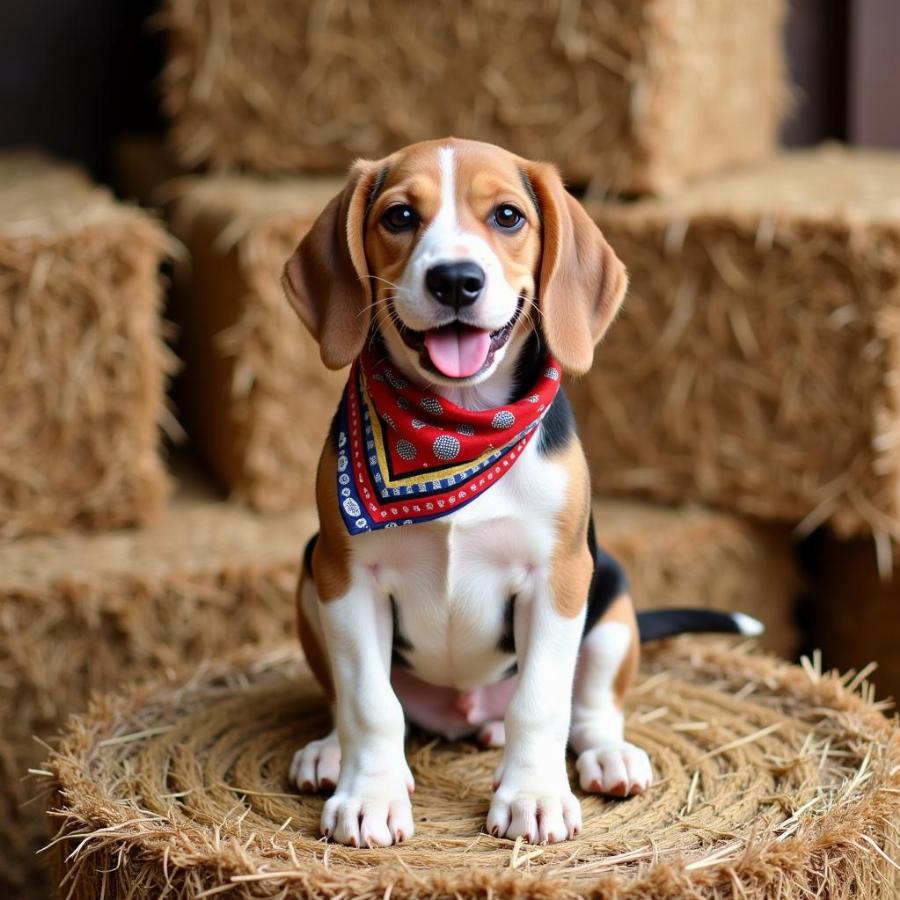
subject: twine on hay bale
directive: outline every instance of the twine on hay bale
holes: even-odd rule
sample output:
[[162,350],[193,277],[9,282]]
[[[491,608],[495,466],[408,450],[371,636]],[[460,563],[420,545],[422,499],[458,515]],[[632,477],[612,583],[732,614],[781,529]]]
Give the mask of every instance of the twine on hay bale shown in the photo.
[[702,0],[690,4],[667,0],[572,4],[561,0],[521,0],[517,2],[434,0],[428,3],[309,0],[287,3],[282,0],[168,0],[161,19],[169,33],[169,56],[163,79],[164,105],[172,120],[171,143],[182,165],[210,164],[213,168],[242,167],[261,172],[342,171],[357,156],[380,157],[410,142],[450,135],[496,142],[527,157],[556,161],[572,184],[597,179],[616,189],[632,192],[670,190],[691,176],[766,157],[774,147],[786,95],[781,33],[785,4],[779,0]]
[[417,834],[398,848],[356,850],[326,844],[316,838],[322,798],[295,795],[285,779],[291,754],[300,744],[323,733],[329,722],[323,701],[291,652],[218,667],[181,684],[143,688],[96,702],[85,716],[75,719],[48,765],[58,792],[51,816],[60,829],[52,845],[61,897],[204,897],[448,897],[465,895],[561,897],[597,896],[670,898],[741,897],[892,897],[899,882],[897,817],[900,812],[900,733],[868,699],[868,688],[855,680],[774,662],[726,645],[679,641],[652,653],[631,698],[628,732],[652,754],[659,780],[647,794],[623,803],[584,796],[585,829],[575,841],[535,849],[481,833],[498,752],[413,736],[407,747],[417,786],[414,800]]
[[323,207],[343,186],[339,179],[294,179],[278,181],[224,176],[180,180],[167,187],[169,220],[174,234],[184,244],[190,257],[176,271],[173,315],[180,328],[179,351],[185,362],[185,378],[177,385],[183,423],[198,450],[234,496],[261,510],[284,510],[314,499],[314,483],[318,459],[347,374],[328,371],[320,360],[318,347],[287,303],[280,280],[284,264]]
[[573,387],[572,395],[598,491],[636,493],[667,501],[695,500],[769,520],[800,522],[804,532],[826,521],[842,533],[900,536],[900,395],[897,390],[900,337],[900,158],[896,154],[828,149],[784,154],[759,167],[698,182],[671,200],[588,204],[595,218],[631,273],[630,289],[623,309],[598,351],[592,372]]
[[0,410],[0,538],[73,527],[111,527],[148,521],[158,514],[169,488],[157,452],[159,425],[165,422],[164,382],[175,361],[161,339],[159,264],[172,247],[161,226],[141,211],[115,202],[108,192],[93,185],[81,171],[36,155],[0,155],[0,304],[4,312],[0,329]]

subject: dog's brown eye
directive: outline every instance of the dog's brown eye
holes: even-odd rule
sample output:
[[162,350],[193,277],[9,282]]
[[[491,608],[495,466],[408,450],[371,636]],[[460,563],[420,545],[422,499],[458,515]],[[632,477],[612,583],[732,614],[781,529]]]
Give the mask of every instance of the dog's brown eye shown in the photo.
[[419,222],[418,216],[410,206],[403,204],[395,204],[387,209],[382,216],[381,221],[388,230],[394,233],[398,233],[416,228]]
[[522,212],[517,208],[510,204],[502,204],[495,209],[493,216],[493,220],[496,226],[507,231],[516,231],[524,224],[525,218]]

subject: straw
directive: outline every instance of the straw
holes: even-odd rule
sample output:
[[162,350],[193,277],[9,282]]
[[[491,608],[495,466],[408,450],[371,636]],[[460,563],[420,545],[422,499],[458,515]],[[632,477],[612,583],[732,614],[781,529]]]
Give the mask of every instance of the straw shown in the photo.
[[189,252],[177,271],[173,312],[181,331],[180,352],[185,362],[184,377],[177,387],[183,423],[208,464],[235,497],[260,510],[285,510],[313,500],[316,465],[347,374],[326,371],[315,343],[288,304],[280,280],[285,262],[326,202],[342,188],[340,180],[306,179],[267,181],[245,177],[188,178],[167,186],[168,210],[172,230]]
[[573,391],[597,488],[669,501],[695,500],[763,519],[798,523],[801,534],[824,522],[846,534],[900,536],[900,406],[897,377],[900,341],[900,160],[886,152],[826,150],[784,154],[761,166],[697,183],[672,200],[617,204],[589,203],[593,214],[631,273],[630,289],[621,314],[598,349],[593,370]]
[[174,369],[174,360],[162,340],[159,264],[172,247],[158,223],[139,210],[116,203],[106,191],[93,186],[81,171],[31,154],[0,156],[0,295],[5,312],[0,337],[0,405],[3,411],[0,432],[0,538],[73,527],[99,528],[146,522],[158,514],[169,488],[157,452],[160,425],[168,421],[164,401],[164,377]]
[[[323,798],[292,793],[285,777],[293,750],[328,728],[326,706],[293,654],[257,667],[252,658],[214,667],[183,687],[156,686],[101,700],[72,724],[49,764],[57,794],[50,817],[59,829],[48,850],[56,862],[61,897],[202,897],[411,897],[494,896],[665,898],[774,897],[892,897],[897,886],[900,730],[834,674],[808,672],[716,642],[679,640],[649,656],[643,677],[662,674],[646,691],[635,692],[629,737],[650,751],[658,781],[645,795],[623,802],[582,795],[584,831],[572,842],[534,848],[482,833],[492,774],[501,754],[464,742],[449,744],[413,734],[406,749],[418,785],[413,799],[417,834],[398,848],[357,850],[322,843],[317,834]],[[711,722],[709,732],[675,732],[673,724],[701,719]],[[146,732],[140,741],[109,743],[117,734]],[[667,706],[666,716],[641,722],[641,713]],[[735,696],[749,680],[757,686],[751,700]]]
[[526,157],[556,161],[573,184],[596,180],[608,187],[628,192],[670,190],[694,175],[766,157],[773,148],[786,97],[781,42],[782,0],[647,3],[622,0],[606,3],[535,2],[505,3],[475,0],[462,8],[452,0],[423,3],[311,0],[287,4],[278,0],[168,0],[160,20],[169,33],[169,56],[163,79],[164,104],[172,120],[171,142],[180,163],[266,172],[341,171],[357,156],[379,157],[414,141],[452,135],[496,142]]
[[[73,532],[0,543],[0,707],[3,711],[3,729],[0,735],[0,834],[4,863],[0,870],[0,896],[48,897],[43,861],[33,854],[47,840],[42,798],[28,768],[37,768],[48,751],[47,744],[71,712],[83,710],[93,691],[108,691],[137,680],[163,677],[248,645],[269,646],[294,634],[294,591],[303,543],[315,529],[315,513],[307,508],[289,514],[261,517],[224,502],[194,475],[181,471],[179,492],[159,521],[141,531]],[[123,732],[110,739],[123,743],[141,738]]]

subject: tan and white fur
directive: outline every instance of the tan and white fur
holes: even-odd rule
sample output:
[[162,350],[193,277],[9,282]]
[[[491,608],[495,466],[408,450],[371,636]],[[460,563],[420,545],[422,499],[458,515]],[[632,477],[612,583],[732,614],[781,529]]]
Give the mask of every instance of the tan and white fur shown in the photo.
[[[548,450],[535,438],[506,477],[477,499],[440,520],[349,537],[336,506],[335,449],[325,444],[316,487],[321,529],[301,578],[298,594],[301,639],[313,669],[334,700],[335,731],[297,751],[290,775],[300,790],[335,789],[323,808],[321,828],[327,838],[352,846],[390,845],[413,834],[412,777],[403,752],[407,720],[452,739],[475,733],[486,745],[504,746],[485,827],[493,835],[536,842],[560,842],[580,832],[581,812],[566,773],[567,744],[575,751],[581,790],[622,797],[644,791],[653,779],[648,755],[623,737],[623,698],[638,664],[639,642],[631,600],[623,592],[586,634],[582,633],[594,562],[588,547],[590,488],[584,453],[574,433]],[[456,404],[474,409],[494,408],[512,399],[518,361],[536,330],[566,371],[579,374],[590,368],[594,346],[612,321],[626,289],[625,269],[552,167],[523,160],[491,145],[450,139],[411,146],[382,161],[356,163],[345,191],[331,202],[286,266],[285,288],[300,317],[319,342],[324,363],[335,369],[350,363],[377,330],[397,370]],[[419,338],[456,320],[495,335],[512,323],[511,333],[477,372],[462,379],[446,377],[429,364]],[[430,294],[424,282],[431,266],[472,260],[485,274],[477,300],[454,311]],[[397,232],[385,223],[403,217],[400,205],[414,211],[414,226]],[[510,609],[515,650],[500,647]],[[402,633],[404,666],[392,665],[397,631]],[[513,219],[505,204],[525,219],[515,232],[497,223]]]

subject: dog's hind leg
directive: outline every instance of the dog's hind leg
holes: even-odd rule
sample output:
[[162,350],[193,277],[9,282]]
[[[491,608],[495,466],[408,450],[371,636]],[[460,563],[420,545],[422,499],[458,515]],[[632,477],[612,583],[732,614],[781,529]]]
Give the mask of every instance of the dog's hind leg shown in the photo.
[[640,646],[636,621],[631,598],[624,592],[610,604],[601,618],[585,636],[580,651],[575,683],[570,731],[570,743],[577,757],[577,766],[582,790],[622,797],[643,792],[653,780],[650,762],[645,751],[624,740],[623,697],[637,670]]

